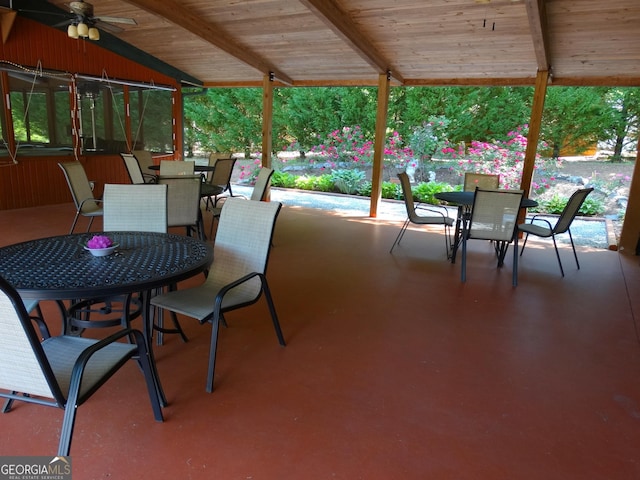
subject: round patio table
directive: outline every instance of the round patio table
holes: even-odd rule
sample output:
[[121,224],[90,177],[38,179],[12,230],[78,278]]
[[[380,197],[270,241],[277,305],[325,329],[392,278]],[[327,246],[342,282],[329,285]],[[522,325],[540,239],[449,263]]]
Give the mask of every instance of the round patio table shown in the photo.
[[[61,304],[62,300],[93,299],[114,297],[140,292],[142,297],[143,330],[154,367],[150,338],[153,330],[153,320],[150,314],[149,296],[151,291],[174,284],[208,270],[213,258],[212,246],[195,238],[172,234],[127,231],[129,232],[92,232],[42,238],[11,245],[0,248],[0,273],[25,299],[54,300]],[[84,247],[94,235],[106,235],[118,246],[113,254],[102,257],[95,257]],[[158,382],[158,390],[165,405],[166,399]]]
[[[458,212],[453,242],[451,246],[451,252],[450,257],[451,263],[455,263],[457,251],[461,238],[461,223],[471,211],[473,204],[475,195],[475,191],[451,191],[449,192],[440,192],[433,195],[436,199],[458,206]],[[521,204],[521,208],[529,208],[538,206],[538,202],[534,200],[524,197]]]

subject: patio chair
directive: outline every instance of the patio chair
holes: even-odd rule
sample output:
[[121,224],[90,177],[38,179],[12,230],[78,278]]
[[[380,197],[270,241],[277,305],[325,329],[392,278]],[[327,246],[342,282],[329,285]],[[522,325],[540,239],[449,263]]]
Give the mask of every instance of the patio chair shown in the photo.
[[[451,235],[450,231],[455,219],[448,217],[446,208],[433,205],[428,208],[414,202],[409,176],[405,172],[398,174],[403,194],[404,201],[407,212],[407,218],[403,224],[389,252],[392,253],[396,245],[400,243],[410,223],[417,225],[442,225],[444,228],[445,245],[447,257],[449,257],[449,247],[451,244]],[[420,215],[418,211],[431,213],[429,215]]]
[[475,191],[476,188],[489,189],[499,189],[499,184],[500,176],[492,174],[485,174],[469,172],[465,172],[463,188],[464,191]]
[[185,227],[187,235],[191,235],[194,230],[200,240],[205,240],[204,229],[202,219],[202,213],[200,207],[200,195],[202,182],[200,175],[161,176],[158,177],[158,183],[167,185],[167,223],[168,227]]
[[105,184],[103,197],[104,211],[103,228],[105,232],[112,231],[139,231],[167,233],[167,186],[151,184],[138,185],[124,184]]
[[284,347],[285,343],[266,277],[266,271],[274,228],[281,204],[277,202],[259,202],[230,197],[223,205],[214,248],[214,259],[205,282],[198,286],[166,293],[152,298],[151,305],[194,318],[202,324],[212,322],[212,328],[206,391],[212,393],[215,367],[218,334],[220,322],[226,323],[224,317],[225,313],[253,304],[264,294],[279,343]]
[[[104,232],[119,231],[138,231],[167,233],[167,185],[153,184],[106,184],[104,190],[104,213],[103,228]],[[118,326],[129,329],[131,321],[141,316],[142,308],[140,295],[131,295],[109,298],[78,299],[72,303],[68,310],[68,318],[65,332],[69,332],[74,329],[103,328]]]
[[518,249],[517,220],[524,192],[520,190],[488,190],[476,188],[474,200],[469,219],[463,222],[462,241],[461,281],[466,282],[467,241],[471,239],[491,240],[493,243],[498,260],[498,267],[502,267],[509,244],[514,241],[513,269],[512,280],[513,286],[517,286],[517,269]]
[[146,175],[144,174],[137,158],[132,154],[124,153],[120,154],[124,162],[132,184],[155,183],[156,177],[152,175]]
[[[45,332],[45,339],[41,342],[20,296],[4,279],[0,278],[0,396],[7,399],[2,409],[3,413],[8,413],[16,400],[64,409],[58,451],[59,456],[69,456],[77,408],[84,403],[113,375],[130,359],[136,359],[143,373],[154,416],[157,421],[163,421],[160,400],[156,387],[157,382],[143,335],[137,330],[123,329],[102,340],[98,340],[65,335],[54,337],[49,336],[46,324],[40,322],[40,332]],[[118,342],[124,338],[130,338],[132,343]],[[128,405],[136,405],[134,400]]]
[[529,222],[518,225],[519,231],[526,233],[520,254],[522,255],[530,234],[545,238],[552,238],[555,251],[562,276],[564,277],[564,271],[558,249],[556,239],[556,235],[568,233],[576,264],[578,269],[580,269],[578,258],[571,232],[570,227],[587,197],[593,190],[593,188],[584,188],[576,191],[572,194],[565,207],[553,227],[550,221],[540,217],[539,215],[534,215]]
[[145,183],[156,183],[156,176],[154,173],[150,173],[149,167],[155,165],[155,163],[151,152],[144,150],[135,150],[131,152],[137,160],[143,176],[145,180]]
[[159,172],[161,176],[194,175],[195,169],[195,163],[192,161],[183,161],[165,160],[160,161],[160,170]]
[[205,209],[216,208],[221,195],[228,192],[228,197],[233,197],[231,185],[231,178],[233,173],[233,169],[236,162],[236,158],[220,158],[215,160],[215,169],[208,181],[203,184],[201,193],[202,197],[205,201]]
[[[248,198],[253,201],[264,201],[266,198],[271,178],[275,170],[266,167],[262,167],[257,175],[251,196]],[[213,234],[213,228],[215,220],[219,218],[222,207],[211,207],[212,219],[209,238],[212,238]],[[236,196],[240,198],[247,198],[242,196]]]
[[63,172],[73,200],[76,208],[75,216],[69,233],[72,234],[74,230],[80,215],[90,218],[87,228],[87,233],[90,229],[94,218],[98,216],[103,216],[103,209],[100,205],[101,200],[94,197],[92,186],[88,179],[83,166],[78,160],[74,162],[58,163]]

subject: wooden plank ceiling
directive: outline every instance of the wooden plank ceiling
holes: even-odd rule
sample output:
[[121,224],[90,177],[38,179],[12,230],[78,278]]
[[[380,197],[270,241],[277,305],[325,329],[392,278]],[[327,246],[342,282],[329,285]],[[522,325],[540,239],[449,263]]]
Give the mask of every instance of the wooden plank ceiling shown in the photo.
[[[112,35],[187,74],[205,86],[261,85],[264,77],[271,72],[277,82],[293,85],[376,85],[380,74],[388,72],[395,85],[433,85],[466,84],[487,85],[534,84],[537,70],[550,70],[552,83],[563,85],[640,85],[640,1],[634,0],[224,0],[92,0],[95,16],[132,17],[138,25],[117,24],[121,31]],[[109,36],[103,31],[105,47]],[[53,4],[61,6],[60,0],[51,0]]]

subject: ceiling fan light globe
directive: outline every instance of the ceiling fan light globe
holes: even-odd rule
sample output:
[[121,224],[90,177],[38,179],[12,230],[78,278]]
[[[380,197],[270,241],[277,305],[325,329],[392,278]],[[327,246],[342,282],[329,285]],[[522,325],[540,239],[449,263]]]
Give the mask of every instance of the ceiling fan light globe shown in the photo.
[[69,37],[73,39],[78,39],[79,35],[78,34],[78,29],[76,25],[71,24],[71,25],[68,26],[68,31],[67,29],[68,37]]
[[77,31],[79,36],[85,38],[89,36],[89,29],[88,25],[83,22],[82,22],[77,25]]
[[100,34],[98,29],[94,27],[90,27],[88,31],[88,36],[90,40],[98,41],[100,38]]

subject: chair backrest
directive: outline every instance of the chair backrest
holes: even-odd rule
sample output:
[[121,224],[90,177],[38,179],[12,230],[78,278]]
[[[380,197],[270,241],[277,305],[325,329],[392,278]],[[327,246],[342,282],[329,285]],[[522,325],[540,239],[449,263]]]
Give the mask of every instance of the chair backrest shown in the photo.
[[140,168],[145,175],[150,173],[149,167],[155,164],[151,152],[144,150],[134,150],[132,153],[138,161]]
[[411,181],[406,173],[404,172],[398,174],[398,178],[400,181],[400,186],[402,189],[402,196],[404,199],[404,205],[407,209],[407,213],[410,217],[414,213],[416,208],[413,199],[413,192],[411,189]]
[[262,167],[257,175],[255,183],[250,200],[257,201],[261,201],[265,200],[271,177],[273,174],[274,170],[266,167]]
[[512,240],[516,229],[518,216],[524,192],[520,190],[488,190],[476,188],[468,229],[468,238],[482,239],[508,242]]
[[144,177],[142,172],[141,167],[136,157],[132,154],[124,153],[120,154],[124,162],[130,178],[132,184],[141,184],[145,183]]
[[167,233],[167,185],[151,184],[105,184],[103,199],[104,208],[103,231],[139,231]]
[[53,399],[60,407],[65,404],[64,396],[57,382],[41,345],[38,337],[20,296],[4,279],[0,277],[0,389]]
[[223,192],[229,189],[234,166],[237,158],[223,158],[219,159],[215,162],[215,169],[211,177],[209,182],[211,185],[215,185],[219,186],[223,188]]
[[192,161],[184,161],[162,160],[160,163],[160,175],[163,176],[189,175],[193,175],[195,171],[195,163]]
[[[209,154],[208,162],[208,166],[213,167],[215,166],[218,160],[223,159],[232,159],[232,155],[229,153],[217,152],[213,152]],[[212,172],[207,172],[206,177],[206,182],[211,183],[212,176]]]
[[[211,266],[206,282],[218,288],[226,285],[252,272],[265,273],[267,266],[275,223],[282,204],[278,202],[258,202],[231,196],[224,204],[222,208],[214,245],[214,256],[215,260]],[[261,290],[261,282],[259,278],[243,283],[234,289],[241,298],[257,298]]]
[[101,209],[97,202],[84,200],[95,198],[89,181],[83,166],[78,160],[74,162],[58,163],[64,174],[74,202],[75,206],[83,213],[93,212]]
[[413,197],[413,193],[411,188],[410,179],[407,173],[403,172],[398,174],[398,178],[399,178],[403,195],[404,201],[408,216],[411,217],[415,216],[415,206]]
[[582,205],[588,196],[593,190],[593,188],[587,188],[583,189],[580,189],[574,192],[569,199],[565,207],[560,215],[556,224],[553,229],[554,234],[560,234],[565,232],[570,228],[571,224],[577,215]]
[[179,175],[170,177],[160,176],[158,179],[158,184],[167,185],[167,223],[168,227],[181,226],[191,226],[196,225],[199,219],[200,207],[200,198],[202,181],[200,175]]
[[487,189],[499,189],[499,182],[500,178],[499,175],[489,174],[474,173],[470,172],[465,172],[464,180],[463,191],[475,191],[476,188]]

